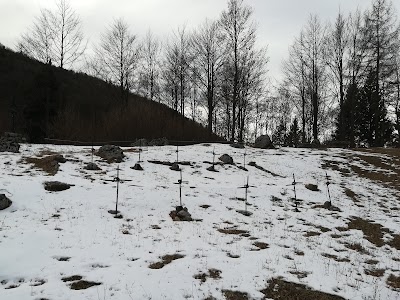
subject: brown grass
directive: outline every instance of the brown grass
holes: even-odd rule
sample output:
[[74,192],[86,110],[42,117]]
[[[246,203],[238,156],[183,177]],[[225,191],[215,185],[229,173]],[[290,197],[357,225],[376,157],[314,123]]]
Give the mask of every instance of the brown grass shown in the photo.
[[260,249],[265,249],[269,248],[269,244],[262,242],[255,242],[252,244]]
[[356,251],[362,254],[369,254],[369,253],[361,244],[357,243],[347,243],[345,244],[346,248]]
[[91,287],[101,285],[101,283],[88,281],[82,280],[74,282],[73,282],[70,287],[73,290],[82,290],[87,289]]
[[400,250],[400,236],[398,233],[397,235],[393,235],[393,239],[387,244],[394,248],[398,250]]
[[336,255],[326,253],[322,253],[321,255],[327,258],[332,259],[338,262],[349,262],[351,261],[347,258],[341,258]]
[[226,290],[222,290],[222,292],[226,300],[249,300],[250,298],[248,294],[244,292],[236,291]]
[[185,255],[178,254],[175,254],[171,255],[165,255],[161,257],[162,261],[160,262],[153,263],[149,265],[149,268],[152,269],[160,269],[164,267],[166,265],[171,263],[172,261],[183,258],[184,256]]
[[207,282],[205,281],[209,278],[215,279],[219,279],[221,278],[220,274],[223,272],[217,269],[210,269],[209,268],[208,273],[201,273],[194,276],[195,279],[197,279],[201,280],[202,283]]
[[374,269],[365,269],[364,271],[366,275],[368,275],[376,277],[382,277],[385,273],[386,270],[384,269],[378,269],[372,268]]
[[347,196],[353,200],[353,202],[357,203],[358,202],[360,201],[357,198],[356,194],[351,190],[347,188],[345,190],[346,197]]
[[318,236],[322,234],[320,232],[310,231],[305,234],[304,235],[305,237],[309,237]]
[[82,276],[78,275],[72,275],[74,276],[66,277],[62,278],[63,283],[64,282],[77,281],[82,279]]
[[56,159],[55,159],[57,155],[49,155],[51,156],[47,156],[40,158],[32,157],[28,157],[23,159],[23,162],[30,164],[33,164],[33,167],[41,170],[47,173],[52,176],[53,176],[58,172],[59,168],[59,164]]
[[224,234],[233,235],[245,235],[249,234],[249,232],[245,230],[241,230],[237,229],[228,228],[226,229],[218,229],[217,231]]
[[348,229],[352,229],[361,230],[368,241],[374,244],[379,247],[383,246],[385,244],[383,240],[384,231],[385,232],[390,232],[385,228],[381,225],[372,221],[366,220],[359,218],[353,218],[348,224]]
[[345,300],[342,297],[330,294],[325,293],[320,291],[316,291],[307,286],[304,285],[286,281],[280,278],[274,278],[268,281],[269,284],[266,289],[260,291],[265,295],[264,299],[283,300],[332,300]]
[[396,275],[391,274],[388,278],[387,281],[387,285],[391,287],[393,289],[397,291],[400,291],[400,277],[394,276]]

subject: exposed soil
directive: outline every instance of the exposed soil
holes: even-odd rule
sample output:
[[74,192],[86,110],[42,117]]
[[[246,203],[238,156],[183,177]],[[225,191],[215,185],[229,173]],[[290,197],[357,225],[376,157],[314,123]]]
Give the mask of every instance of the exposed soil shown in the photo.
[[359,218],[353,218],[348,224],[348,229],[352,229],[361,230],[364,234],[365,238],[372,243],[379,247],[383,246],[385,244],[383,240],[383,236],[385,232],[389,232],[389,230],[385,228],[381,225],[368,220],[366,220]]
[[236,291],[226,290],[222,290],[224,296],[226,300],[249,300],[250,298],[248,294],[244,292]]
[[74,282],[73,282],[70,287],[73,290],[82,290],[87,289],[91,287],[101,285],[101,283],[88,281],[82,280]]

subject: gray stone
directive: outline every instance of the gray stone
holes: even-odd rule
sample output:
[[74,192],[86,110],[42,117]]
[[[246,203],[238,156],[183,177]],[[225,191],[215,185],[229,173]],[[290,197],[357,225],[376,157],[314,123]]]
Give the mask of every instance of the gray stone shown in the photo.
[[5,209],[11,206],[12,202],[11,200],[7,198],[5,194],[0,194],[0,211]]
[[191,221],[193,220],[190,213],[186,210],[188,209],[185,209],[181,210],[176,214],[178,218],[182,221]]
[[312,184],[305,184],[305,186],[308,190],[313,191],[319,191],[318,185]]
[[84,169],[93,171],[100,170],[101,170],[101,168],[97,166],[98,165],[92,162],[89,162],[84,168]]
[[233,164],[234,162],[232,157],[227,154],[223,154],[220,158],[219,156],[219,160],[223,162],[225,164]]
[[57,181],[51,181],[49,182],[45,182],[44,185],[45,190],[49,191],[60,192],[58,191],[63,191],[69,189],[69,188],[74,185],[64,183]]
[[114,162],[118,163],[122,162],[123,158],[125,157],[123,153],[123,151],[120,147],[113,145],[104,145],[98,150],[97,155],[101,157],[106,160],[110,163]]
[[132,166],[131,169],[141,171],[143,170],[142,166],[138,163],[136,163],[133,168]]
[[255,142],[254,145],[255,148],[266,149],[273,149],[274,147],[270,138],[268,135],[263,135],[259,137],[258,137]]
[[170,168],[171,170],[176,171],[180,171],[181,170],[178,163],[173,163],[171,167]]
[[238,149],[244,149],[245,148],[244,144],[234,143],[230,144],[231,147]]

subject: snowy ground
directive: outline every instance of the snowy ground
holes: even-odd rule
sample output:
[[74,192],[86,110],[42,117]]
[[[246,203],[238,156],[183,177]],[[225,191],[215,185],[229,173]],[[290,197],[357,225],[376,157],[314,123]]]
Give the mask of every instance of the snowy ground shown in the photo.
[[[120,184],[119,196],[122,219],[116,219],[107,212],[115,207],[116,183],[110,182],[116,175],[117,164],[108,164],[95,155],[95,161],[103,171],[87,171],[82,168],[90,159],[90,147],[23,145],[20,154],[0,154],[0,193],[4,193],[13,201],[13,205],[0,213],[0,300],[55,299],[223,299],[230,296],[226,291],[239,291],[247,294],[247,299],[262,299],[269,280],[281,276],[289,282],[300,283],[316,290],[350,299],[400,299],[400,286],[396,286],[400,273],[400,251],[392,242],[400,232],[400,199],[398,189],[358,175],[349,166],[353,165],[367,172],[377,168],[359,159],[354,159],[352,151],[335,149],[324,150],[294,149],[262,150],[247,148],[246,162],[253,161],[279,177],[247,165],[248,173],[232,165],[216,166],[218,173],[207,171],[208,164],[203,161],[212,161],[213,146],[201,145],[180,147],[179,160],[193,162],[192,166],[182,166],[183,172],[183,203],[198,222],[174,222],[168,215],[179,203],[179,172],[172,171],[167,166],[151,164],[147,160],[175,161],[175,146],[148,147],[142,154],[144,172],[130,169],[138,160],[137,152],[125,152],[127,157],[120,165],[120,178],[132,180]],[[44,149],[63,154],[68,160],[53,177],[23,162],[21,158],[38,156]],[[217,144],[214,149],[217,154],[230,154],[238,165],[242,164],[244,150]],[[101,284],[82,290],[70,289],[73,282],[61,280],[77,274],[84,280]],[[76,185],[61,192],[46,192],[42,182],[56,180]],[[341,209],[340,213],[317,207],[327,201],[325,170],[331,178],[330,192],[333,204]],[[249,174],[249,209],[254,215],[247,217],[235,211],[244,208],[244,202],[236,198],[244,198],[244,189],[237,188],[244,185]],[[148,268],[152,264],[162,261],[161,257],[176,254],[183,256],[159,269]],[[294,212],[292,177],[293,172],[301,183],[296,186],[300,212]],[[368,227],[373,221],[386,229],[373,225],[370,233],[355,229],[360,223]],[[303,184],[318,184],[320,191],[309,191]],[[219,231],[226,228],[228,233],[233,233],[234,229],[247,231],[243,234],[227,234]],[[218,275],[207,279],[210,270]]]

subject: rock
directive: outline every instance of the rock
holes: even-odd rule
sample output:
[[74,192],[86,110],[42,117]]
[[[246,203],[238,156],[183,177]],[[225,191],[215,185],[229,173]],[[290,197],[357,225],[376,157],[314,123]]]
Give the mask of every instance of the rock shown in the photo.
[[110,163],[114,162],[118,163],[122,162],[123,158],[125,157],[123,153],[123,151],[120,147],[113,145],[104,145],[98,150],[97,155],[101,157],[106,160]]
[[233,164],[234,162],[232,157],[227,154],[223,154],[220,158],[219,156],[219,160],[223,162],[225,164]]
[[173,163],[171,167],[169,168],[172,170],[176,171],[180,171],[181,170],[178,163]]
[[245,148],[244,144],[234,143],[230,144],[231,147],[238,149],[244,149]]
[[5,209],[11,206],[12,202],[11,200],[7,198],[5,194],[0,194],[0,211]]
[[315,191],[319,191],[318,185],[312,184],[305,184],[305,186],[308,190]]
[[65,163],[67,161],[64,157],[64,156],[60,154],[57,154],[53,156],[55,161],[59,163]]
[[101,168],[97,166],[98,165],[92,162],[89,162],[84,168],[84,169],[93,171],[100,170],[101,170]]
[[254,161],[250,162],[247,164],[250,166],[256,167],[257,166],[256,162],[252,162]]
[[274,147],[270,138],[268,135],[262,135],[258,137],[255,142],[254,145],[255,148],[268,149],[274,149]]
[[206,169],[209,171],[214,172],[218,172],[215,168],[215,167],[216,166],[212,165]]
[[63,191],[69,189],[69,188],[74,185],[64,183],[57,181],[52,181],[48,182],[45,182],[44,185],[45,190],[50,191],[58,192],[59,191]]
[[193,221],[193,220],[190,213],[189,213],[187,207],[177,206],[175,210],[170,212],[170,214],[169,214],[173,221]]
[[332,207],[331,201],[326,201],[323,206],[325,209],[331,209]]
[[143,169],[139,163],[136,163],[133,168],[132,166],[131,169],[142,171]]

